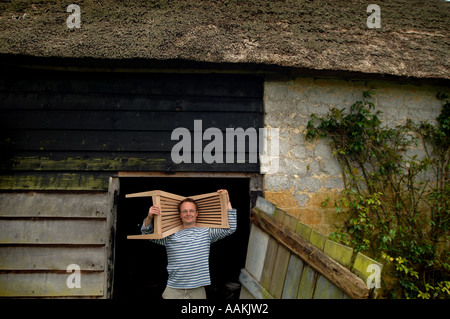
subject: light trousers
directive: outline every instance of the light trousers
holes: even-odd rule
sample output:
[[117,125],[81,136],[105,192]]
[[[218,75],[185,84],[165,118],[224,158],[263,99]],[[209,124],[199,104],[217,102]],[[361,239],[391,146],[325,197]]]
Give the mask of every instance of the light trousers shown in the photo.
[[167,286],[162,295],[163,300],[164,299],[206,299],[206,292],[204,287],[195,288],[191,289],[177,289],[169,287],[168,288]]

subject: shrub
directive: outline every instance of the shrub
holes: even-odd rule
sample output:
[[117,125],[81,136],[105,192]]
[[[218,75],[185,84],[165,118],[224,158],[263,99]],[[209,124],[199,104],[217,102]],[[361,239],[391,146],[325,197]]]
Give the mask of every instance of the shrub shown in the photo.
[[450,297],[449,260],[449,217],[450,189],[449,180],[450,158],[450,104],[445,95],[439,93],[438,97],[443,103],[443,108],[435,125],[425,122],[417,124],[408,119],[405,124],[392,128],[383,126],[379,118],[381,111],[375,111],[375,106],[371,99],[374,92],[364,91],[362,100],[353,104],[349,110],[332,108],[324,118],[312,114],[305,133],[307,139],[325,138],[329,141],[334,155],[342,167],[342,173],[345,187],[335,205],[338,214],[346,214],[345,226],[330,235],[331,239],[353,246],[356,251],[361,251],[386,264],[383,271],[383,277],[390,280],[383,280],[384,296],[392,298],[446,298]]

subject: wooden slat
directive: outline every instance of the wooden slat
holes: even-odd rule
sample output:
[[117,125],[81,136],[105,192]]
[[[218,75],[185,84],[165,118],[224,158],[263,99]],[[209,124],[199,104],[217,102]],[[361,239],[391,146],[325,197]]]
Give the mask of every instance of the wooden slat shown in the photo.
[[[161,217],[163,216],[157,216],[153,218],[154,229],[154,233],[158,234],[162,233],[163,229],[163,228]],[[161,206],[160,199],[160,192],[156,192],[151,195],[152,199],[152,202],[154,206]]]
[[264,263],[264,259],[266,255],[267,248],[269,240],[269,235],[253,224],[251,224],[251,228],[248,245],[246,260],[245,265],[245,269],[258,281],[260,281]]
[[184,199],[185,199],[185,197],[174,194],[160,190],[158,190],[156,194],[162,198],[166,198],[170,200],[176,201],[180,201]]
[[202,213],[200,217],[198,218],[203,218],[201,217],[207,218],[216,217],[214,218],[222,219],[221,215],[221,211],[204,212],[202,210]]
[[7,159],[9,160],[0,162],[0,169],[14,171],[97,171],[104,171],[115,172],[119,170],[140,170],[151,167],[154,170],[158,171],[166,169],[172,162],[170,155],[163,152],[89,152],[84,154],[79,152],[66,151],[52,152],[40,151],[38,152],[28,151],[18,152]]
[[210,205],[215,203],[220,202],[220,199],[215,196],[216,197],[210,197],[202,199],[199,200],[195,199],[198,204],[201,205]]
[[201,74],[160,74],[138,73],[64,72],[58,71],[25,69],[20,71],[20,76],[15,77],[14,72],[8,73],[7,77],[0,77],[0,92],[34,92],[38,93],[45,92],[57,93],[102,94],[114,95],[119,94],[125,95],[156,96],[166,96],[181,97],[185,96],[232,97],[261,97],[263,93],[263,77],[248,75],[235,75],[219,74],[215,75]]
[[287,271],[282,295],[281,299],[297,299],[301,276],[303,268],[303,261],[294,254],[291,254]]
[[207,210],[212,210],[216,209],[219,204],[220,206],[220,201],[218,202],[216,202],[212,204],[205,205],[201,205],[197,204],[197,207],[203,211],[203,212]]
[[10,130],[3,133],[3,138],[0,142],[1,148],[11,148],[16,151],[63,151],[94,152],[98,151],[119,152],[136,152],[146,150],[170,152],[177,141],[171,139],[171,130],[154,132],[150,131],[103,131],[91,130],[35,130],[27,129],[25,130]]
[[127,239],[135,239],[146,240],[155,239],[159,239],[163,238],[163,235],[161,234],[143,234],[139,235],[127,235]]
[[277,252],[279,244],[277,242],[273,237],[270,237],[268,243],[264,260],[264,263],[262,271],[261,278],[260,282],[263,287],[268,290],[270,286],[271,279],[274,271],[274,268],[276,257]]
[[218,206],[220,207],[221,202],[219,201],[215,201],[217,202],[213,202],[206,204],[197,204],[197,206],[198,208],[203,210],[204,211],[209,209],[213,209],[218,207]]
[[179,212],[176,210],[172,211],[171,209],[170,211],[164,210],[164,211],[160,213],[166,218],[172,217],[173,216],[177,216],[179,219]]
[[201,219],[204,220],[214,220],[220,222],[222,222],[222,220],[221,216],[216,214],[217,215],[203,215],[199,217],[196,217]]
[[221,224],[220,220],[218,221],[216,221],[208,219],[203,219],[199,220],[199,223],[204,224],[209,224],[217,226],[221,226]]
[[163,214],[164,216],[175,215],[179,215],[177,208],[168,207],[164,205],[161,205],[162,212],[160,213]]
[[327,279],[324,277],[319,275],[314,292],[313,299],[341,299],[345,296],[344,295],[343,291],[338,288],[332,283]]
[[81,288],[68,288],[66,281],[71,274],[69,273],[35,272],[27,273],[0,273],[0,297],[64,297],[87,296],[100,297],[104,295],[104,283],[105,277],[104,272],[81,272]]
[[179,202],[180,201],[173,200],[175,201],[170,201],[170,202],[166,200],[163,198],[161,198],[161,203],[162,207],[168,208],[177,209]]
[[142,192],[130,194],[126,194],[125,197],[126,198],[144,197],[152,197],[152,196],[157,194],[157,191],[145,191],[147,192]]
[[283,245],[302,259],[318,272],[332,282],[350,297],[356,299],[367,299],[369,294],[369,290],[364,281],[352,273],[347,269],[318,249],[299,235],[293,232],[283,225],[275,221],[261,212],[254,208],[252,211],[255,223],[273,236]]
[[162,232],[166,231],[178,226],[182,225],[182,221],[180,220],[169,220],[165,222],[162,227]]
[[[46,151],[23,151],[17,152],[8,156],[7,160],[0,162],[0,170],[4,170],[3,175],[18,174],[24,171],[28,174],[35,174],[48,171],[52,172],[57,171],[62,171],[66,174],[71,171],[91,172],[98,175],[98,171],[107,172],[110,176],[114,172],[121,171],[122,176],[128,175],[145,174],[147,170],[151,170],[155,172],[162,172],[173,171],[174,167],[170,152],[157,152],[153,150],[143,150],[135,152],[118,152],[112,151],[104,152],[90,151],[82,152],[60,151],[56,152]],[[250,163],[233,163],[232,165],[225,163],[212,163],[205,166],[204,163],[181,163],[176,165],[177,173],[186,172],[203,172],[200,174],[212,174],[218,172],[259,172],[259,163]],[[21,189],[27,189],[25,186]]]
[[[245,129],[252,127],[259,127],[259,122],[258,117],[255,117],[253,112],[243,112],[235,113],[225,109],[220,111],[213,112],[211,111],[202,113],[200,117],[198,112],[169,112],[161,111],[157,112],[148,110],[146,111],[128,111],[116,110],[108,111],[84,110],[80,111],[62,110],[57,110],[43,111],[39,109],[33,110],[10,110],[6,111],[0,109],[0,118],[7,119],[1,129],[44,130],[50,127],[54,130],[109,130],[132,131],[171,131],[178,127],[184,127],[193,130],[194,119],[201,119],[203,128],[215,127],[223,131],[225,137],[225,129],[231,125],[236,128],[241,127]],[[220,117],[220,121],[216,120]]]
[[68,265],[73,264],[79,265],[82,271],[105,271],[104,263],[105,259],[105,250],[104,246],[37,246],[0,246],[0,271],[37,270],[41,271],[44,270],[60,270],[65,271]]
[[5,110],[36,110],[36,108],[45,111],[57,110],[84,111],[92,110],[105,111],[113,111],[117,110],[126,111],[143,111],[190,112],[194,111],[199,112],[216,112],[226,110],[230,112],[244,112],[263,113],[263,104],[260,98],[252,98],[246,97],[240,98],[223,96],[219,97],[185,96],[181,99],[175,99],[170,96],[155,96],[147,95],[143,96],[126,94],[91,94],[69,93],[40,92],[27,92],[22,90],[12,93],[4,92],[0,92],[0,109]]
[[105,226],[106,224],[105,220],[87,219],[0,219],[0,244],[73,244],[96,245],[101,245],[105,244],[106,232]]
[[0,190],[4,190],[49,191],[77,190],[84,191],[107,191],[108,189],[110,173],[104,172],[73,172],[69,173],[65,172],[16,172],[13,174],[4,174],[0,175]]
[[287,271],[289,263],[290,251],[283,246],[281,244],[278,248],[276,258],[275,256],[274,272],[273,272],[268,291],[277,299],[281,298],[284,286]]
[[214,192],[212,193],[208,193],[199,195],[189,196],[191,198],[195,200],[195,201],[199,201],[201,203],[207,201],[211,201],[216,200],[220,197],[220,193]]
[[169,198],[162,196],[161,197],[161,203],[165,203],[169,205],[172,205],[177,206],[179,202],[180,201],[174,198]]
[[72,217],[95,218],[106,218],[108,211],[108,197],[107,193],[71,194],[67,193],[49,193],[28,192],[24,193],[0,193],[0,217]]
[[297,299],[312,299],[313,297],[315,287],[318,274],[315,272],[313,268],[306,264],[304,264],[300,280],[298,292]]
[[[217,207],[211,208],[207,208],[199,207],[198,209],[200,213],[201,210],[201,212],[206,214],[210,213],[214,214],[215,213],[220,213],[221,211],[222,210],[215,208]],[[220,217],[220,214],[219,215]]]
[[228,194],[220,193],[219,197],[220,199],[220,204],[222,209],[221,211],[222,221],[223,227],[227,228],[231,227],[229,225],[228,212],[228,208],[227,210],[228,204]]

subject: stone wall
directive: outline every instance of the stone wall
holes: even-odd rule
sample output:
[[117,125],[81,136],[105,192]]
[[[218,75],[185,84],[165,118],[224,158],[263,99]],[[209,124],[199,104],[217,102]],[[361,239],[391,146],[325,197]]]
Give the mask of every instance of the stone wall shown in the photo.
[[371,89],[375,91],[373,101],[377,109],[383,112],[380,118],[382,123],[390,126],[405,123],[406,119],[434,121],[441,111],[442,104],[436,97],[437,92],[448,92],[448,88],[424,84],[403,83],[390,81],[346,80],[326,78],[298,77],[294,78],[267,78],[264,86],[265,128],[279,128],[279,166],[277,171],[266,174],[264,180],[264,197],[272,202],[292,216],[325,234],[329,234],[337,223],[334,205],[336,197],[343,186],[340,166],[333,157],[326,141],[305,141],[304,133],[311,114],[325,115],[331,107],[349,109],[354,102],[362,99],[362,92]]

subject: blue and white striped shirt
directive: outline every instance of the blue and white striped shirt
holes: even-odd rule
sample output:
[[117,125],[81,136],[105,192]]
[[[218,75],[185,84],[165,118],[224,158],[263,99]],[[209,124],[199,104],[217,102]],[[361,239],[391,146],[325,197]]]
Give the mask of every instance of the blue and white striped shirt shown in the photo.
[[[167,270],[169,275],[168,277],[167,286],[176,289],[191,289],[209,285],[211,284],[209,266],[210,244],[215,242],[235,232],[237,226],[236,209],[229,209],[228,214],[230,228],[226,229],[216,228],[204,228],[196,227],[183,229],[167,237],[160,239],[152,239],[151,241],[166,247],[168,261]],[[140,231],[144,234],[153,233],[153,222],[146,227],[143,224]]]

